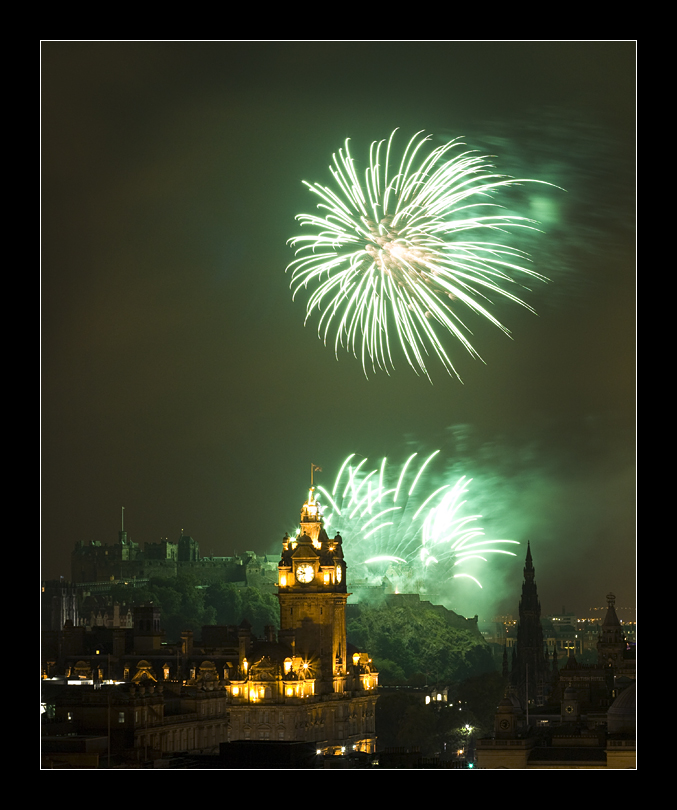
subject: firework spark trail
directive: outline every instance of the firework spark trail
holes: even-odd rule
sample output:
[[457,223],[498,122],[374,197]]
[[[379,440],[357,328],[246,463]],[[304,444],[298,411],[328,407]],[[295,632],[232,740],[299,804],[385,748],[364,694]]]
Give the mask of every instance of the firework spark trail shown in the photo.
[[470,479],[463,477],[431,491],[427,488],[425,472],[439,451],[435,451],[421,463],[417,462],[418,453],[412,454],[393,477],[387,473],[387,459],[383,459],[379,468],[367,470],[367,457],[354,465],[355,453],[348,457],[342,464],[331,492],[320,486],[316,488],[327,506],[324,515],[325,526],[346,532],[346,543],[352,544],[351,553],[354,560],[361,563],[395,562],[415,567],[420,570],[473,579],[479,585],[479,581],[468,573],[456,573],[451,570],[474,561],[488,562],[488,555],[502,554],[516,556],[513,552],[498,546],[519,543],[512,540],[487,540],[477,522],[482,515],[466,515],[464,509]]
[[464,240],[464,232],[478,230],[501,231],[516,227],[535,229],[533,220],[512,215],[477,215],[476,208],[499,207],[490,201],[499,189],[525,182],[544,182],[511,178],[496,174],[486,157],[467,152],[451,157],[447,153],[461,145],[457,139],[436,148],[425,157],[418,155],[430,137],[417,133],[408,144],[399,165],[392,163],[391,149],[396,129],[387,141],[373,142],[363,182],[358,176],[347,140],[330,167],[337,190],[315,183],[303,182],[320,200],[317,205],[320,214],[301,214],[295,218],[312,232],[289,239],[298,257],[289,264],[294,299],[301,288],[317,285],[307,301],[306,324],[316,306],[321,313],[317,332],[326,345],[332,325],[337,330],[333,348],[338,359],[339,344],[360,358],[366,376],[368,368],[395,369],[390,345],[393,327],[408,363],[430,379],[425,359],[432,349],[450,375],[459,376],[435,330],[435,324],[455,336],[472,356],[481,359],[465,334],[470,332],[449,302],[454,301],[483,317],[509,335],[509,330],[483,306],[493,292],[533,311],[530,306],[506,288],[518,274],[545,281],[545,277],[522,265],[530,260],[525,252],[501,244]]

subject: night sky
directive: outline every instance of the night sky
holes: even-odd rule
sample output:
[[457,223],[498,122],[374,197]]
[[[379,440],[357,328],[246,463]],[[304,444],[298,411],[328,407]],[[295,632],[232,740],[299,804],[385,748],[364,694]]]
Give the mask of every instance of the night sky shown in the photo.
[[[344,458],[351,453],[401,465],[411,453],[439,450],[434,476],[466,475],[473,479],[467,508],[481,514],[486,536],[519,540],[518,558],[492,559],[483,569],[481,590],[468,581],[450,587],[447,603],[468,615],[517,610],[526,542],[530,540],[543,613],[603,606],[607,592],[615,592],[621,618],[635,618],[635,44],[631,42],[238,42],[192,43],[46,42],[42,55],[42,578],[70,577],[70,553],[77,540],[116,543],[122,505],[131,539],[141,544],[188,533],[199,542],[202,554],[279,553],[281,536],[294,527],[309,484],[310,462],[323,466],[317,480],[329,488]],[[286,241],[300,232],[295,215],[313,211],[316,202],[301,181],[330,183],[330,159],[349,136],[354,158],[367,159],[370,142],[386,138],[399,126],[404,141],[423,129],[438,145],[454,137],[494,159],[499,172],[559,185],[521,187],[507,201],[517,212],[540,220],[542,231],[513,243],[531,253],[534,269],[551,279],[524,295],[538,314],[500,300],[493,311],[511,329],[512,340],[486,321],[467,319],[483,363],[470,357],[450,336],[443,339],[464,382],[448,377],[440,363],[430,362],[432,384],[399,360],[393,373],[365,376],[360,362],[347,353],[336,357],[317,337],[317,318],[304,327],[305,299],[292,300],[285,268],[295,256]],[[347,563],[357,559],[359,550],[344,531]]]

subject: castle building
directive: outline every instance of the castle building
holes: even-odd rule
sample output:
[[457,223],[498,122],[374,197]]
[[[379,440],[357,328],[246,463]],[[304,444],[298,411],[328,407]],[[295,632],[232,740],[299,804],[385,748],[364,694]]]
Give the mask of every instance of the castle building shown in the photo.
[[198,541],[182,532],[176,543],[165,539],[157,543],[146,542],[143,547],[132,541],[124,529],[118,533],[118,542],[113,544],[102,543],[97,540],[77,542],[71,556],[71,578],[73,583],[80,586],[86,585],[89,591],[98,583],[110,585],[117,582],[139,581],[153,577],[170,578],[186,573],[196,576],[201,583],[224,582],[244,583],[274,593],[277,574],[277,561],[265,555],[261,556],[249,551],[230,557],[202,556]]

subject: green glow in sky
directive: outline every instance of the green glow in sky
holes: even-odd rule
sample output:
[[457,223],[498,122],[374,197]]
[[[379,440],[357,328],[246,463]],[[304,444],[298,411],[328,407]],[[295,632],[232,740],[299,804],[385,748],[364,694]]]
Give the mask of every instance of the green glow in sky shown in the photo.
[[[453,577],[452,569],[460,563],[474,562],[473,571],[489,561],[479,553],[515,556],[514,552],[497,546],[520,545],[516,540],[486,540],[478,522],[482,515],[465,513],[466,497],[471,480],[464,476],[432,491],[426,480],[430,464],[440,452],[436,451],[417,462],[418,453],[411,454],[402,466],[390,477],[385,458],[377,469],[367,470],[368,459],[364,458],[355,466],[351,466],[352,455],[342,464],[332,492],[318,486],[319,500],[331,505],[324,511],[325,525],[346,533],[346,549],[354,563],[372,564],[398,561],[407,565],[409,571],[425,572],[428,579]],[[476,577],[464,572],[463,576],[480,583]],[[398,481],[395,487],[389,486],[389,479]]]

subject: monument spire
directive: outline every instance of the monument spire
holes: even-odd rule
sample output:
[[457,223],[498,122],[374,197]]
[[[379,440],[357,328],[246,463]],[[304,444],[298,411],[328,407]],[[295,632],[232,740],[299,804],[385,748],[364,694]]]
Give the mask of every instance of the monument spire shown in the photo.
[[528,703],[540,705],[544,702],[546,685],[549,681],[548,665],[545,658],[543,633],[541,623],[541,608],[537,590],[532,554],[528,543],[524,569],[524,578],[519,606],[519,620],[516,643],[516,660],[512,673],[513,685],[517,688],[521,703],[525,709]]

